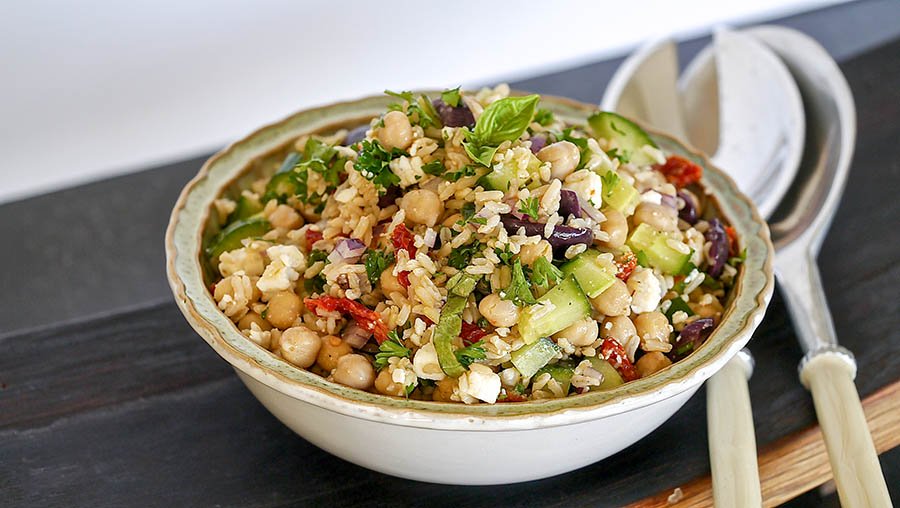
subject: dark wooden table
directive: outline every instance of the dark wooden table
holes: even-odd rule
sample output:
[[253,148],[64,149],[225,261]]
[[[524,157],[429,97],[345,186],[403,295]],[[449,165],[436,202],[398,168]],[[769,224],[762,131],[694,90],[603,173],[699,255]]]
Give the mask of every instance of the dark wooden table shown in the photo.
[[[259,405],[220,358],[190,329],[171,300],[165,279],[162,240],[168,213],[181,187],[203,163],[200,158],[0,206],[0,236],[3,240],[0,313],[0,505],[7,506],[485,506],[619,506],[709,473],[706,443],[705,398],[701,392],[656,432],[610,459],[559,477],[522,484],[492,487],[446,487],[403,480],[368,471],[324,453],[289,431]],[[897,34],[900,2],[871,1],[823,10],[779,21],[816,35],[839,58],[856,97],[859,120],[858,145],[845,195],[819,261],[841,342],[856,353],[860,366],[857,384],[863,396],[900,379],[900,234],[900,39],[848,58],[863,47],[843,31],[848,22],[870,22],[868,33]],[[781,298],[777,294],[751,347],[759,365],[749,385],[760,447],[815,423],[811,399],[797,382],[796,365],[801,356]],[[597,102],[618,59],[514,84],[519,88]],[[900,500],[900,449],[881,456],[894,501]],[[793,501],[792,506],[819,506],[836,502],[813,493]],[[682,44],[684,57],[696,52],[704,40]],[[367,436],[347,436],[365,447]]]

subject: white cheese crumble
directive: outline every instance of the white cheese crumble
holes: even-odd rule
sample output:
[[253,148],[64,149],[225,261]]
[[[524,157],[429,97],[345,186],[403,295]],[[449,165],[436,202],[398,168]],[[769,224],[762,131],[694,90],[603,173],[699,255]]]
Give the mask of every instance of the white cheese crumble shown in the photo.
[[632,311],[638,314],[653,311],[659,306],[663,293],[662,285],[659,280],[651,270],[639,268],[629,277],[627,284],[628,288],[632,293],[632,300],[631,307]]
[[591,170],[583,169],[572,173],[566,179],[563,188],[571,190],[598,208],[602,207],[602,196],[603,188],[602,179],[599,174]]
[[296,246],[290,245],[275,245],[265,250],[271,261],[257,282],[257,287],[263,292],[277,291],[290,289],[295,281],[299,279],[299,270],[305,269],[305,258]]
[[469,366],[469,370],[458,378],[458,395],[461,401],[467,403],[473,403],[475,399],[490,403],[495,403],[500,392],[501,386],[501,382],[500,377],[487,366],[482,364],[475,363]]

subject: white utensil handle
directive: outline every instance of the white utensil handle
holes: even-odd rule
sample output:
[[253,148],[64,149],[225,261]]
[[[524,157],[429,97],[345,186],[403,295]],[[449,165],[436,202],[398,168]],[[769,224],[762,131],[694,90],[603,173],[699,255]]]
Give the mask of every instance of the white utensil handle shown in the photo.
[[753,361],[748,352],[741,351],[707,382],[707,412],[712,483],[715,507],[758,508],[762,505],[755,435],[747,381],[752,371]]
[[801,367],[800,378],[804,385],[811,391],[819,423],[822,430],[841,504],[845,508],[879,508],[892,506],[888,490],[854,382],[856,367],[853,356],[836,349],[808,355]]

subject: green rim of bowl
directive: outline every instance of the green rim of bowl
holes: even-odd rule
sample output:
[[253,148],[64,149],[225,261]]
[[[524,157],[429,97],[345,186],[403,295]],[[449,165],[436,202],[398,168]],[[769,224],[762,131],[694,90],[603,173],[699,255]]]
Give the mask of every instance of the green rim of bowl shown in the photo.
[[[526,423],[523,427],[547,426],[572,422],[549,418],[554,415],[588,412],[587,418],[619,413],[642,407],[699,385],[744,346],[761,320],[773,290],[772,247],[768,228],[749,199],[740,193],[732,179],[712,165],[706,157],[669,136],[647,130],[663,150],[686,157],[704,168],[702,184],[716,201],[721,214],[735,229],[747,252],[746,260],[739,272],[730,303],[724,312],[722,321],[705,343],[691,355],[658,373],[611,390],[563,398],[524,402],[470,405],[401,399],[365,392],[340,385],[287,363],[244,337],[230,320],[220,311],[204,283],[200,261],[203,234],[214,200],[253,165],[253,161],[284,146],[299,135],[363,122],[383,112],[393,98],[377,96],[302,111],[260,129],[223,150],[208,160],[195,178],[187,184],[173,210],[166,236],[168,278],[178,305],[195,330],[224,358],[237,368],[265,384],[291,396],[342,413],[404,425],[429,427],[440,421],[488,422],[493,419],[540,419]],[[542,95],[542,107],[548,108],[565,121],[583,124],[596,107],[562,98]]]

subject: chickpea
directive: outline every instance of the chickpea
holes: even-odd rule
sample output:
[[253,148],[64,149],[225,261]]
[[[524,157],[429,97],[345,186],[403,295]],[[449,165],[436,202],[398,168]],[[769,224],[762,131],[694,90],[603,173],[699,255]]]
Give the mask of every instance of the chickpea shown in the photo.
[[678,218],[677,211],[671,207],[653,203],[643,202],[636,208],[632,219],[635,226],[645,223],[659,231],[678,231]]
[[383,270],[380,276],[380,284],[382,291],[386,296],[392,293],[398,292],[404,295],[408,292],[399,282],[398,278],[393,273],[394,264]]
[[713,318],[717,324],[720,319],[723,311],[723,307],[716,297],[708,296],[703,296],[700,300],[701,303],[693,302],[688,303],[689,306],[696,315],[700,318]]
[[568,141],[559,141],[543,148],[537,153],[537,157],[543,162],[549,162],[551,165],[551,177],[563,180],[576,169],[580,160],[580,151],[576,145]]
[[280,341],[280,349],[283,358],[289,362],[301,368],[309,368],[315,363],[319,351],[322,345],[322,340],[317,333],[303,326],[288,328],[282,333]]
[[531,266],[539,257],[545,257],[548,261],[552,261],[552,246],[545,240],[541,240],[537,243],[520,246],[519,259],[523,265]]
[[412,144],[413,140],[413,134],[412,127],[405,113],[401,111],[391,111],[384,115],[383,120],[384,126],[376,131],[375,135],[389,151],[392,148],[398,148],[404,150]]
[[637,360],[635,367],[642,378],[655,373],[672,364],[670,359],[660,352],[656,351],[645,354]]
[[303,225],[303,219],[297,211],[289,205],[282,204],[277,206],[273,212],[267,217],[273,227],[287,229],[295,229]]
[[324,370],[329,372],[336,368],[339,360],[342,357],[348,355],[352,352],[352,347],[343,341],[339,337],[333,336],[323,338],[321,347],[318,352],[316,364]]
[[382,394],[401,397],[406,395],[404,386],[394,382],[388,368],[385,368],[378,374],[374,382],[375,390]]
[[574,323],[552,336],[557,339],[562,338],[567,339],[572,345],[580,347],[587,346],[593,343],[598,337],[599,331],[597,322],[591,318],[585,318]]
[[271,330],[272,328],[271,324],[263,318],[260,314],[250,311],[238,321],[238,329],[243,330],[247,330],[251,329],[251,325],[255,323],[261,330],[266,331]]
[[302,301],[300,297],[291,291],[279,291],[270,298],[265,312],[266,318],[271,325],[277,328],[284,329],[289,328],[299,316],[302,311]]
[[664,342],[668,342],[671,329],[668,320],[665,315],[658,311],[653,311],[640,314],[634,318],[634,324],[638,335],[642,341],[655,340]]
[[612,249],[618,249],[624,246],[627,238],[628,230],[627,221],[623,213],[613,208],[603,210],[606,220],[600,224],[601,230],[609,235],[609,239],[605,241],[600,241],[597,243]]
[[444,211],[444,206],[436,192],[426,189],[417,189],[409,192],[402,198],[400,206],[404,211],[407,220],[416,224],[423,224],[429,227],[433,227]]
[[497,294],[492,293],[483,298],[479,304],[478,309],[482,316],[490,322],[494,327],[512,327],[518,321],[519,313],[519,309],[512,301],[504,300]]
[[333,378],[335,382],[354,388],[365,390],[373,386],[375,378],[375,371],[373,365],[365,356],[358,354],[348,354],[339,359],[333,374]]
[[457,386],[458,381],[457,378],[450,377],[448,376],[442,380],[438,381],[432,394],[432,400],[443,402],[451,402],[451,397]]
[[628,317],[622,316],[613,316],[605,319],[600,326],[599,334],[603,338],[612,338],[624,346],[630,338],[637,335],[636,329],[632,321]]
[[626,284],[621,279],[616,278],[611,286],[595,297],[591,299],[591,303],[594,309],[607,316],[623,316],[629,314],[631,302],[631,296]]

